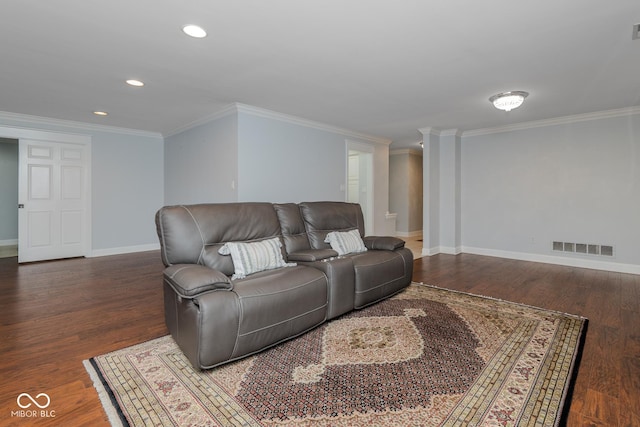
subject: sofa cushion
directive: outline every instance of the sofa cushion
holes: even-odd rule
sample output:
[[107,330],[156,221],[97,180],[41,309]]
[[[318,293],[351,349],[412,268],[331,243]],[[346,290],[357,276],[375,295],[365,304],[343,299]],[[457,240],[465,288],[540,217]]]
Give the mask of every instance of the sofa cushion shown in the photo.
[[[410,281],[410,272],[407,271],[405,261],[402,255],[396,252],[375,250],[357,254],[350,255],[355,271],[355,291],[354,308],[360,308],[390,296],[407,286]],[[400,251],[409,251],[406,249],[400,249]]]
[[291,266],[295,266],[295,263],[286,263],[282,255],[280,239],[278,237],[255,242],[229,242],[221,246],[218,252],[222,255],[231,255],[234,267],[234,273],[231,279],[240,279],[257,272],[283,267]]
[[329,243],[332,249],[336,251],[340,256],[345,254],[363,252],[367,251],[358,229],[348,231],[341,232],[339,231],[329,232],[325,239],[325,243]]
[[279,236],[281,235],[280,223],[272,204],[268,203],[248,202],[250,203],[228,203],[168,206],[161,208],[156,215],[156,226],[161,245],[162,262],[167,266],[174,264],[203,264],[226,273],[231,264],[228,258],[217,253],[217,245],[232,242],[256,241]]
[[291,338],[324,322],[327,314],[327,277],[320,271],[310,267],[297,266],[290,268],[284,268],[260,272],[234,282],[234,292],[238,297],[238,311],[241,315],[239,319],[237,338],[232,357],[235,358],[258,351],[283,340]]
[[274,208],[277,214],[280,223],[282,235],[287,254],[303,251],[311,249],[307,235],[305,225],[301,215],[299,205],[292,203],[287,203],[283,204],[274,204]]
[[310,246],[314,249],[327,249],[331,246],[325,242],[326,234],[332,231],[347,231],[355,229],[359,230],[361,236],[365,234],[364,225],[364,219],[360,205],[355,203],[337,202],[304,202],[299,204],[300,210],[306,229]]

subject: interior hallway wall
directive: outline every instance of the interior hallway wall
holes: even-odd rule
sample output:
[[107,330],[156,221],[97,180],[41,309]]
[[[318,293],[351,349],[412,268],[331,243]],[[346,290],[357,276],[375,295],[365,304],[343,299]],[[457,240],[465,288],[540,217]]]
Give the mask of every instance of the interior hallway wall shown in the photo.
[[17,140],[0,138],[0,245],[14,245],[18,238],[18,212],[17,208],[18,200],[18,145]]

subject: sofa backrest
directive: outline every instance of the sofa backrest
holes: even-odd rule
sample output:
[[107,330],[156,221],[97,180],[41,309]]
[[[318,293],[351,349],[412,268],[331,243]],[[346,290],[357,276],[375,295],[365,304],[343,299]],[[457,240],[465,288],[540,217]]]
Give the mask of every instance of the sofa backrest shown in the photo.
[[327,234],[332,231],[346,231],[354,229],[358,229],[362,237],[364,237],[364,218],[360,205],[355,203],[339,202],[305,202],[299,204],[300,213],[304,222],[309,242],[312,249],[325,249],[330,248],[329,244],[324,242]]
[[288,203],[284,204],[273,204],[278,217],[280,224],[286,251],[287,254],[307,250],[311,248],[307,235],[305,224],[302,218],[299,205],[294,203]]
[[218,250],[224,243],[234,241],[258,241],[282,235],[280,224],[272,203],[221,203],[219,204],[208,204],[169,206],[161,208],[156,215],[156,228],[160,240],[162,261],[166,266],[185,263],[206,265],[230,276],[234,271],[233,264],[230,256],[219,255]]

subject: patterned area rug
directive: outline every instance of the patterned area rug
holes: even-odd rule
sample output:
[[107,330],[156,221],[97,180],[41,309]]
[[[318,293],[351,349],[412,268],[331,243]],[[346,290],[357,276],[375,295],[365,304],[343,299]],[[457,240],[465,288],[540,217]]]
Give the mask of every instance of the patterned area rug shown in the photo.
[[510,426],[522,425],[559,426],[588,322],[584,318],[414,283],[403,292],[390,299],[331,321],[297,338],[248,358],[204,372],[195,371],[169,336],[93,358],[85,363],[113,425],[160,426]]

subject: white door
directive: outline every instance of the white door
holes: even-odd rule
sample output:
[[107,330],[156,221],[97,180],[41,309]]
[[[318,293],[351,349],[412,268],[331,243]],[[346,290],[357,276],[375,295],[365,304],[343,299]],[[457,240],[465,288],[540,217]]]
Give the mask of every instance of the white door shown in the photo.
[[19,229],[18,262],[26,262],[83,256],[87,255],[88,245],[88,167],[89,163],[87,146],[83,144],[64,143],[23,139],[19,141],[19,213],[18,217]]

